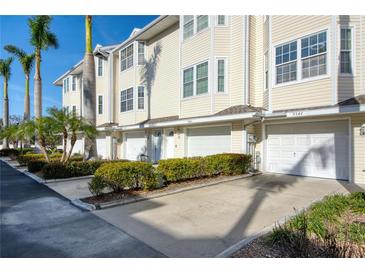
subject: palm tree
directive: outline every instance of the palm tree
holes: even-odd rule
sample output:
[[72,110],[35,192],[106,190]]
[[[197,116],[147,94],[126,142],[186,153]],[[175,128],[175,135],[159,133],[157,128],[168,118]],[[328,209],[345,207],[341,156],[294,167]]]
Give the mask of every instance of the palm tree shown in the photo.
[[73,148],[77,140],[77,133],[82,133],[86,139],[92,140],[93,139],[95,140],[97,133],[95,126],[91,124],[86,120],[80,117],[76,117],[76,115],[72,115],[68,129],[71,133],[70,148],[66,158],[64,162],[68,162],[72,154]]
[[[11,57],[4,60],[0,58],[0,75],[2,76],[4,80],[4,84],[3,113],[3,124],[4,128],[8,127],[9,123],[9,113],[8,84],[11,74],[11,64],[13,60]],[[4,138],[3,144],[3,148],[8,148],[9,146],[7,138]]]
[[25,88],[24,109],[24,120],[29,120],[30,116],[30,106],[29,85],[30,73],[33,67],[35,56],[35,54],[28,54],[23,50],[15,46],[11,45],[7,45],[3,48],[7,51],[17,57],[21,65],[22,65],[23,71],[25,75]]
[[34,109],[35,117],[38,118],[42,116],[42,87],[40,66],[41,60],[41,50],[46,50],[50,47],[57,48],[58,46],[58,42],[55,34],[50,31],[50,24],[52,20],[51,16],[44,15],[40,16],[33,16],[27,21],[31,31],[31,43],[35,48],[35,56],[36,64],[34,80]]
[[[84,117],[87,122],[91,125],[96,125],[96,102],[95,79],[95,66],[93,53],[92,48],[92,17],[88,15],[89,16],[85,16],[85,23],[86,43],[84,59],[83,66],[83,91],[84,113]],[[84,144],[85,160],[88,160],[97,157],[97,152],[96,141],[95,137],[93,138],[88,138],[86,135]]]

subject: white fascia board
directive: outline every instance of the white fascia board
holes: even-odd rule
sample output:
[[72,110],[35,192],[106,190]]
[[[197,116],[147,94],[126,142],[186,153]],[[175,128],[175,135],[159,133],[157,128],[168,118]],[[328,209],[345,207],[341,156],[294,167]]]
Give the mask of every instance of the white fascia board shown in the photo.
[[194,125],[198,124],[211,123],[229,121],[239,120],[246,119],[258,119],[262,118],[255,112],[251,112],[249,113],[235,114],[229,115],[209,117],[191,118],[184,119],[171,121],[161,122],[156,123],[152,124],[141,125],[121,126],[122,127],[116,126],[112,129],[126,131],[132,130],[152,128],[180,126]]
[[67,76],[73,71],[77,68],[82,64],[84,60],[83,59],[81,60],[75,65],[70,69],[63,74],[59,77],[53,82],[53,85],[57,85],[57,82],[60,81]]

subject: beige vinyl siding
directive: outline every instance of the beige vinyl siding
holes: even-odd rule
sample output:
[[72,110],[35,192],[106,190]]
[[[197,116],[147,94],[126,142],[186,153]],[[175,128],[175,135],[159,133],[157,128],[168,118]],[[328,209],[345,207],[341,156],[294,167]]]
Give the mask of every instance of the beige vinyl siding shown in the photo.
[[180,118],[194,117],[199,116],[203,116],[211,114],[211,102],[210,95],[205,95],[198,97],[194,98],[184,99],[181,102],[181,107]]
[[272,90],[272,107],[273,111],[278,110],[291,109],[312,107],[321,106],[327,106],[332,104],[332,97],[331,82],[330,78],[324,78],[324,79],[283,86],[274,88]]
[[[98,58],[95,58],[95,65],[96,71],[95,75],[96,75],[95,79],[96,97],[95,103],[96,105],[96,124],[97,126],[107,122],[107,114],[108,100],[107,96],[108,92],[108,64],[107,60],[103,60],[103,76],[97,76],[97,70]],[[98,98],[99,94],[103,96],[103,114],[101,115],[98,114]]]
[[353,144],[352,148],[353,162],[352,160],[353,170],[353,182],[358,183],[364,184],[365,182],[365,136],[360,136],[360,129],[361,125],[365,123],[365,113],[360,115],[352,116],[351,120],[352,122],[352,140]]
[[[365,16],[348,16],[342,15],[337,17],[339,26],[348,26],[353,27],[354,35],[353,47],[354,51],[353,53],[354,59],[354,77],[350,76],[342,77],[344,76],[339,75],[338,80],[338,100],[342,101],[355,96],[365,93],[361,88],[362,68],[364,62],[360,60],[365,60],[360,57],[364,56],[363,49],[361,42],[364,35],[363,33],[365,30],[365,26],[362,26],[362,20],[365,20]],[[340,40],[340,29],[338,29],[338,36]],[[340,42],[338,43],[339,47],[339,55],[340,53]],[[338,66],[340,70],[340,64],[338,62]]]
[[[210,40],[211,28],[209,28],[204,30],[190,38],[187,39],[181,43],[181,64],[182,68],[184,68],[203,61],[208,59],[210,56]],[[176,51],[177,56],[177,48]]]
[[[147,61],[153,53],[156,47],[160,46],[161,50],[153,84],[151,92],[151,102],[152,106],[151,111],[151,118],[154,118],[179,115],[180,87],[180,82],[179,51],[179,34],[178,23],[160,34],[147,43],[148,56]],[[147,89],[145,89],[145,96],[147,100]],[[147,111],[147,104],[145,108]]]
[[250,66],[249,75],[249,104],[253,105],[257,107],[262,107],[263,103],[263,90],[264,86],[263,69],[264,66],[263,61],[264,61],[263,54],[263,16],[250,16],[249,23],[250,28],[249,33],[249,68]]
[[243,151],[243,131],[242,133],[243,127],[243,121],[234,121],[233,123],[232,121],[231,134],[231,152],[234,153],[242,153]]
[[229,25],[226,27],[215,27],[214,30],[214,55],[217,56],[229,56],[230,54],[230,43],[229,43],[231,35],[231,29]]
[[229,64],[229,83],[230,91],[229,89],[230,99],[230,105],[239,105],[243,104],[244,89],[243,82],[244,73],[243,54],[243,20],[244,20],[243,16],[231,16],[231,37],[230,41],[231,45],[231,56]]
[[118,123],[119,125],[120,121],[119,119],[120,109],[120,99],[120,81],[119,77],[120,73],[120,65],[119,54],[115,54],[113,57],[113,86],[112,84],[113,90],[113,108],[114,106],[113,115],[113,122]]
[[322,29],[329,28],[331,21],[331,16],[294,16],[290,15],[288,16],[272,16],[272,43],[274,44],[281,43],[289,41],[294,38],[309,34],[314,31],[318,31]]
[[267,19],[264,23],[263,21],[263,47],[264,51],[268,50],[270,41],[269,40],[269,33],[270,29],[268,28],[270,27],[269,20],[271,19]]
[[222,110],[226,109],[230,107],[230,101],[229,94],[223,94],[215,93],[214,96],[214,112],[216,113]]

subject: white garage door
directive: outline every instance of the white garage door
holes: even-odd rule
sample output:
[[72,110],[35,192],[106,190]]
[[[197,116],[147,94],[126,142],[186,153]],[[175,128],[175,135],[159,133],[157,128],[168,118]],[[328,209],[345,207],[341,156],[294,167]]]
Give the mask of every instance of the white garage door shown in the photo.
[[266,169],[271,172],[309,176],[348,180],[349,175],[348,134],[348,121],[325,121],[327,122],[298,123],[294,124],[274,125],[269,125],[266,127],[267,137],[267,160]]
[[125,144],[125,158],[129,160],[140,160],[140,155],[143,154],[147,154],[146,144],[146,140],[144,132],[135,132],[131,133],[126,133]]
[[230,126],[215,126],[217,127],[212,127],[192,128],[187,130],[187,157],[198,156],[202,156],[215,154],[227,152],[231,152],[231,131]]
[[[78,153],[79,154],[83,154],[84,148],[84,140],[83,138],[81,139],[77,139],[74,145],[73,149],[72,154]],[[70,145],[70,141],[69,139],[67,144],[67,148],[68,152],[70,148],[71,143]],[[63,145],[62,148],[63,150]]]
[[96,140],[97,148],[97,152],[98,156],[104,159],[108,158],[107,157],[107,151],[106,142],[106,138],[97,138]]

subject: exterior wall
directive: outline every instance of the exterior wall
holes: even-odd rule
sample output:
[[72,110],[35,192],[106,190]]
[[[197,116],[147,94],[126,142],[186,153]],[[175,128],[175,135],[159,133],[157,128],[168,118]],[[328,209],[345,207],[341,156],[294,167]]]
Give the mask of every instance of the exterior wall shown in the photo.
[[244,144],[243,135],[243,121],[234,121],[233,123],[232,121],[231,134],[231,152],[236,153],[242,153],[243,151],[243,142]]
[[355,115],[351,117],[351,122],[352,144],[353,142],[352,149],[352,153],[353,157],[352,158],[353,174],[352,174],[354,183],[358,183],[365,184],[365,136],[360,136],[360,128],[362,124],[365,124],[365,114],[361,114],[359,115]]
[[[97,71],[98,58],[95,58],[96,79],[95,77],[96,83],[95,87],[96,89],[96,124],[97,126],[107,122],[107,115],[108,99],[107,95],[108,83],[109,69],[107,60],[103,60],[103,74],[102,76],[98,76]],[[98,114],[98,95],[102,95],[103,97],[103,111],[102,115]]]
[[64,92],[62,88],[62,107],[67,108],[65,107],[69,107],[70,112],[75,104],[76,108],[77,114],[81,114],[81,93],[82,87],[81,80],[82,74],[78,75],[77,74],[76,91],[72,91],[72,77],[70,77],[70,87],[68,92]]

